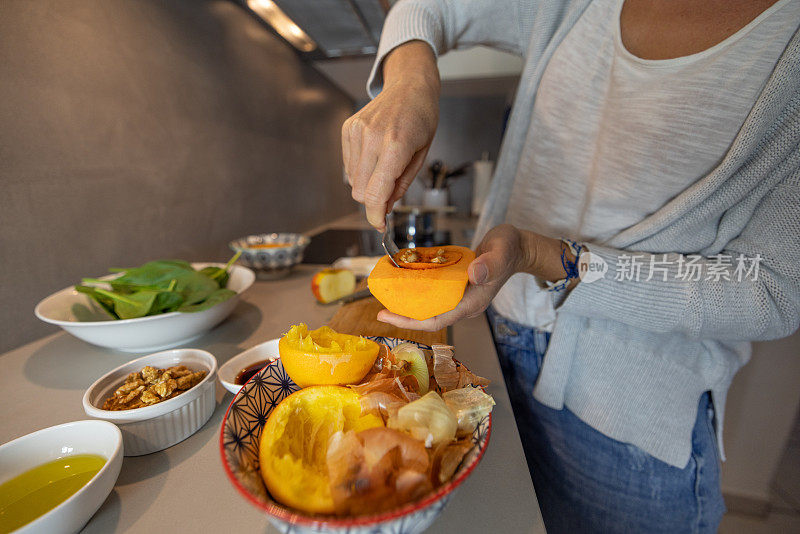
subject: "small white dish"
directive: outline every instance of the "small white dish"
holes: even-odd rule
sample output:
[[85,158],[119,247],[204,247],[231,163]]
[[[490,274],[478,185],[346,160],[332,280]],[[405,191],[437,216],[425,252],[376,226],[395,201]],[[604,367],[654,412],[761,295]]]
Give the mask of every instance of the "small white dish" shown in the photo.
[[106,463],[94,477],[69,498],[51,510],[16,530],[14,534],[53,534],[78,532],[89,520],[104,502],[116,483],[123,460],[123,444],[121,432],[115,425],[104,421],[82,420],[63,424],[43,429],[21,437],[0,446],[0,484],[42,464],[68,456],[79,454],[95,454],[106,458]]
[[[113,320],[88,296],[78,292],[71,286],[49,296],[37,304],[34,313],[40,320],[59,326],[72,335],[92,344],[126,352],[152,352],[185,343],[205,333],[222,321],[233,311],[241,294],[251,286],[256,277],[252,270],[235,264],[230,271],[230,277],[227,287],[238,294],[206,310],[193,313],[174,312],[132,319]],[[193,267],[198,270],[208,266],[225,267],[222,263],[192,263]],[[119,275],[110,275],[102,279],[109,279]]]
[[358,278],[367,278],[381,257],[382,256],[356,256],[354,257],[343,257],[339,258],[333,262],[332,267],[334,269],[346,269],[352,271]]
[[[148,454],[165,449],[186,439],[202,427],[212,415],[216,406],[215,395],[215,383],[217,375],[217,362],[212,354],[198,349],[174,349],[144,356],[120,366],[101,377],[88,388],[82,400],[85,413],[89,416],[116,424],[122,432],[126,456],[136,456]],[[208,373],[199,384],[173,398],[153,405],[129,410],[111,411],[102,409],[102,404],[125,380],[130,373],[141,371],[144,366],[150,366],[162,369],[181,364],[195,371],[204,370]]]
[[238,354],[230,360],[220,367],[218,376],[220,381],[224,388],[234,394],[238,393],[242,386],[235,384],[235,378],[241,370],[261,360],[273,360],[279,358],[279,350],[278,346],[280,338],[276,338],[257,345]]

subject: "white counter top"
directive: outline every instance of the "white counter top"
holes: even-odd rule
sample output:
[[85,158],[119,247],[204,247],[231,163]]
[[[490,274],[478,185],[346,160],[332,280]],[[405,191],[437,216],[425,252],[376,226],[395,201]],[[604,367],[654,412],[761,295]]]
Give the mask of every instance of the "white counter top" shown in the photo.
[[[218,383],[216,412],[204,427],[188,439],[164,451],[140,457],[125,457],[117,485],[83,531],[88,533],[139,532],[277,532],[262,514],[239,495],[224,475],[219,452],[220,424],[232,397]],[[473,371],[492,380],[488,390],[496,399],[491,439],[484,458],[435,522],[429,532],[459,533],[490,532],[541,533],[545,531],[486,319],[479,317],[461,322],[452,329],[457,358],[468,363]],[[120,353],[92,346],[63,333],[58,333],[0,355],[0,443],[49,426],[86,418],[80,401],[85,390],[98,376],[140,355]],[[210,351],[221,365],[236,354],[260,342],[280,336],[292,324],[304,322],[315,328],[330,320],[337,308],[317,305],[310,291],[310,279],[317,268],[300,265],[286,280],[254,283],[229,319],[204,336],[186,345]]]

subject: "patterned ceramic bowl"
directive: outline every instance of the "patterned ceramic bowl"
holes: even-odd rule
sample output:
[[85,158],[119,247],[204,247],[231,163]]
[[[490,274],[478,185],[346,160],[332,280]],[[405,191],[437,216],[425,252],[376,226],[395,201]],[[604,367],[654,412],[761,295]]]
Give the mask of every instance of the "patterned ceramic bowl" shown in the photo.
[[301,234],[289,233],[273,233],[249,235],[230,242],[228,247],[237,252],[241,252],[240,262],[252,269],[256,270],[259,279],[274,279],[281,278],[289,274],[293,266],[301,262],[303,258],[303,252],[310,242],[308,237]]
[[[272,410],[282,400],[300,388],[288,377],[279,358],[268,365],[246,383],[232,401],[223,421],[220,438],[220,448],[224,470],[237,490],[254,505],[266,512],[269,520],[282,533],[415,534],[424,531],[442,511],[456,489],[469,475],[479,462],[487,447],[491,430],[491,414],[481,421],[472,437],[474,445],[454,474],[452,479],[421,500],[384,513],[348,518],[309,515],[287,507],[274,501],[266,490],[259,472],[258,450],[262,430]],[[364,336],[392,347],[405,341],[400,339]],[[427,345],[416,344],[425,349],[430,349]]]

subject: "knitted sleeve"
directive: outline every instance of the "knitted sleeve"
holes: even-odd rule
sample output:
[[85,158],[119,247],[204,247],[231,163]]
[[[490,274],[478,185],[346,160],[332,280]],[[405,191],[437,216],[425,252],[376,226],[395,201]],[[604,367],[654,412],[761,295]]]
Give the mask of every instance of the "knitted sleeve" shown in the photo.
[[[377,55],[367,85],[368,92],[373,99],[382,89],[383,82],[381,65],[386,55],[399,45],[412,40],[420,40],[429,44],[437,56],[456,48],[465,48],[479,44],[489,46],[520,55],[525,51],[536,1],[514,0],[400,0],[390,11],[385,22]],[[563,0],[546,0],[557,4]]]
[[693,338],[736,340],[764,340],[784,337],[794,332],[800,323],[800,168],[789,179],[782,182],[762,199],[741,234],[729,242],[720,254],[708,257],[677,254],[661,254],[639,253],[589,244],[591,253],[600,257],[609,266],[605,276],[589,283],[580,282],[564,300],[558,311],[590,317],[610,319],[653,332],[681,332]]

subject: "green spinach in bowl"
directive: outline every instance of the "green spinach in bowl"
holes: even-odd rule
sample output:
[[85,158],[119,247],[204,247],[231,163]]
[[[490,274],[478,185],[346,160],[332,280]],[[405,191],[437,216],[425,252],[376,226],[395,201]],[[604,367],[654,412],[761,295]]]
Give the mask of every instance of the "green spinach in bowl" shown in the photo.
[[119,277],[109,280],[90,278],[83,278],[83,284],[74,286],[76,290],[87,295],[100,305],[115,319],[129,319],[155,315],[177,311],[187,313],[203,311],[234,296],[236,292],[226,288],[229,277],[229,268],[240,257],[238,251],[224,267],[209,266],[198,271],[194,269],[190,263],[180,260],[160,260],[149,262],[139,267],[119,269],[110,269],[110,272],[121,273]]

